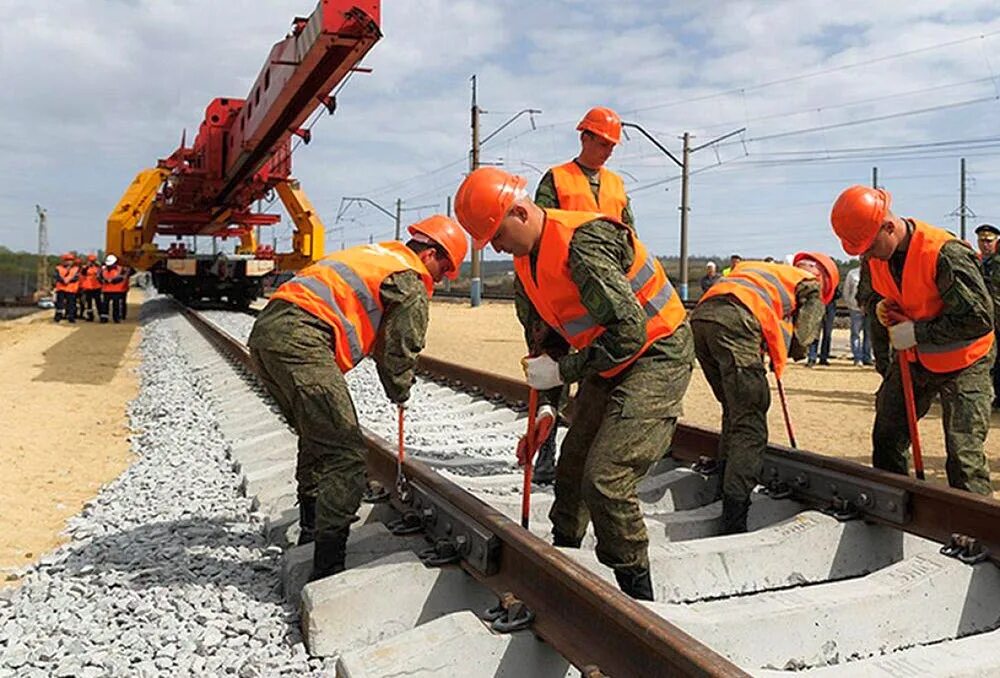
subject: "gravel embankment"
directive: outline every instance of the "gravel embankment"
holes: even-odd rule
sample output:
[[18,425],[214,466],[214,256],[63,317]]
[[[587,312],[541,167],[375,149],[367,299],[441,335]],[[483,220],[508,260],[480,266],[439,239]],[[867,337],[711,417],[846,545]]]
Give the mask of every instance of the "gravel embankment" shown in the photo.
[[145,304],[139,396],[129,407],[136,461],[68,523],[69,541],[27,572],[20,587],[0,592],[0,677],[236,675],[242,678],[279,675],[320,675],[323,663],[308,658],[299,633],[297,613],[285,605],[280,590],[280,549],[264,545],[259,517],[252,513],[226,457],[226,443],[216,425],[208,387],[188,365],[176,328],[185,321],[156,299]]

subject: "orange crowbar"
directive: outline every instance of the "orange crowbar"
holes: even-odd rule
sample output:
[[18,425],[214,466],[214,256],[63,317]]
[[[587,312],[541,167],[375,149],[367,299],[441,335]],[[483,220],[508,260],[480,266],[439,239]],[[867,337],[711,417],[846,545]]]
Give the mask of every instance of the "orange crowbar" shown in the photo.
[[[538,447],[530,448],[524,466],[522,496],[521,525],[528,530],[530,519],[531,488],[533,471],[533,459]],[[530,446],[533,442],[535,437],[535,425],[538,403],[538,392],[534,389],[529,389],[527,437]]]
[[797,449],[797,445],[787,404],[785,393],[781,379],[776,377],[777,388],[784,418],[785,424],[791,447]]
[[915,472],[917,479],[921,480],[925,479],[915,402],[915,398],[910,364],[915,358],[913,349],[898,351],[898,360],[904,396],[908,426],[911,440]]
[[405,458],[404,435],[404,407],[400,405],[398,406],[397,465],[397,469],[396,486],[397,492],[402,499],[406,492],[406,480],[403,474],[403,465]]

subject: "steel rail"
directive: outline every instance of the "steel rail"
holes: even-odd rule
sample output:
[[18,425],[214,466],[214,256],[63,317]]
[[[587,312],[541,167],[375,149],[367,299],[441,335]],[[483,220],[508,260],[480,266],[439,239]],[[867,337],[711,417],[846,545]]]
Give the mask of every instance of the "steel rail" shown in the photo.
[[[776,444],[768,444],[764,458],[765,464],[802,464],[808,467],[854,478],[871,485],[906,492],[907,501],[902,522],[888,520],[861,511],[864,519],[884,523],[937,542],[948,543],[955,533],[972,537],[988,550],[990,558],[1000,565],[1000,502],[973,494],[917,480],[909,476],[890,473],[853,462]],[[419,368],[441,379],[464,384],[489,396],[500,397],[512,403],[526,403],[529,388],[521,381],[421,355]],[[697,461],[702,457],[717,458],[719,439],[718,432],[694,425],[678,424],[671,446],[671,456],[682,461]]]
[[[530,629],[547,642],[577,668],[596,667],[601,674],[617,678],[656,675],[696,676],[748,676],[744,671],[652,611],[621,593],[613,586],[416,459],[406,459],[403,470],[409,482],[423,485],[494,535],[501,543],[498,571],[488,575],[462,563],[464,569],[499,596],[512,593],[536,614]],[[396,473],[396,455],[391,443],[362,427],[369,454],[367,458],[369,477],[382,483],[387,489],[394,488]],[[208,341],[244,367],[252,368],[248,347],[188,307],[181,307],[182,312]],[[466,381],[472,376],[487,384],[515,393],[525,385],[482,372],[462,370],[449,377]],[[422,367],[440,369],[449,364],[422,358]],[[405,508],[394,495],[393,502]]]

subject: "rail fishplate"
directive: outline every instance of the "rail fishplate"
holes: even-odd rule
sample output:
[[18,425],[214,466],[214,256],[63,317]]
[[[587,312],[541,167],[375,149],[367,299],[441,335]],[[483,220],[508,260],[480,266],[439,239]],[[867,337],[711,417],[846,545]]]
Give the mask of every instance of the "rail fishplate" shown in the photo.
[[901,526],[909,520],[909,491],[855,477],[836,471],[789,459],[767,454],[764,459],[761,477],[762,484],[779,494],[790,493],[792,497],[804,499],[815,503],[834,507],[845,515],[855,512],[861,517],[869,516]]
[[483,575],[489,576],[495,574],[499,569],[501,542],[492,532],[456,508],[448,501],[430,491],[418,481],[410,481],[408,485],[409,491],[409,507],[399,523],[401,530],[418,525],[422,528],[427,538],[434,546],[421,556],[429,565],[438,565],[461,560]]

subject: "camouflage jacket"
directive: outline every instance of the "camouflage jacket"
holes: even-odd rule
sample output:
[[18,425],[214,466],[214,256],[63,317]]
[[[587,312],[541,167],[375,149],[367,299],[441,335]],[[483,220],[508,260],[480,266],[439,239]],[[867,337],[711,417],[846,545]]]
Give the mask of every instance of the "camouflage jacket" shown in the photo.
[[[556,209],[560,208],[559,200],[551,170],[544,174],[537,187],[534,202],[544,208],[551,208]],[[600,186],[599,171],[584,167],[574,160],[583,173],[588,177],[595,200],[598,199]],[[628,201],[620,216],[622,222],[634,228],[634,219],[629,198]]]
[[[826,312],[826,306],[822,303],[820,284],[817,280],[810,279],[801,281],[796,287],[796,307],[792,318],[794,329],[788,355],[793,360],[800,360],[806,357],[808,347],[819,335]],[[749,314],[749,310],[733,295],[719,295],[699,304],[693,313],[693,317],[699,320],[715,322],[724,326],[732,321],[732,309],[727,307],[735,306]]]
[[384,311],[372,355],[376,363],[378,375],[388,398],[394,402],[401,402],[407,400],[414,380],[417,360],[424,347],[429,317],[429,298],[423,282],[415,271],[403,271],[391,275],[384,280],[379,291]]
[[[980,337],[994,327],[994,301],[987,288],[980,262],[972,248],[958,239],[943,244],[938,257],[935,281],[944,307],[938,317],[914,323],[917,342],[944,345]],[[898,285],[901,281],[907,250],[897,250],[889,260],[889,268]],[[873,290],[866,305],[872,308],[883,298]]]
[[[634,251],[628,235],[622,228],[604,220],[595,220],[581,226],[575,232],[569,246],[569,265],[571,278],[579,290],[582,303],[592,318],[607,329],[596,340],[582,350],[573,352],[563,337],[546,324],[532,304],[519,280],[515,277],[515,308],[524,330],[526,343],[530,354],[546,353],[559,360],[560,373],[565,384],[572,383],[612,368],[631,358],[645,344],[647,315],[637,301],[625,274],[634,260]],[[694,357],[689,332],[676,332],[651,345],[643,355],[656,354],[675,359],[690,360]],[[536,264],[537,250],[530,254],[533,273]]]
[[993,302],[995,326],[1000,323],[1000,254],[996,254],[985,258],[981,260],[981,268],[986,286]]

